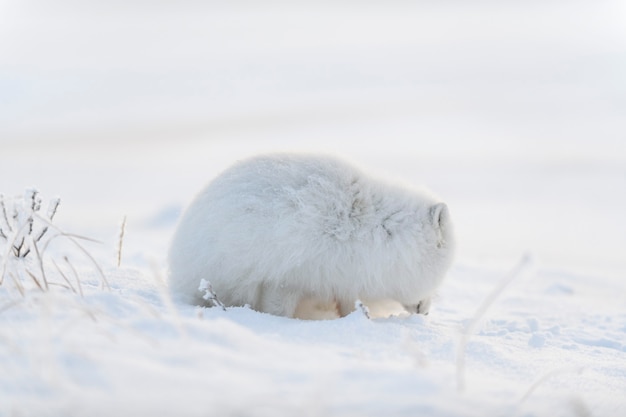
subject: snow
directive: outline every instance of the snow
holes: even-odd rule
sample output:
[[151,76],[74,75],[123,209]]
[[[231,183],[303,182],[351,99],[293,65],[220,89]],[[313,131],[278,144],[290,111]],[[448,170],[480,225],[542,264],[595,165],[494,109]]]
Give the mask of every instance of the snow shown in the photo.
[[[434,415],[577,415],[577,407],[587,409],[595,415],[616,415],[624,408],[623,392],[626,370],[624,363],[626,320],[622,305],[609,296],[615,289],[608,282],[600,293],[608,299],[604,304],[593,296],[598,281],[556,273],[531,275],[514,282],[492,308],[465,347],[465,392],[457,392],[456,354],[461,328],[503,271],[484,268],[455,267],[431,315],[368,320],[360,311],[339,320],[302,321],[266,315],[244,308],[198,310],[191,306],[172,306],[163,287],[141,271],[128,268],[107,270],[111,292],[92,284],[83,299],[65,290],[42,295],[34,292],[2,311],[2,404],[5,415],[258,415],[318,414],[333,415],[401,415],[419,413]],[[552,292],[553,284],[567,281],[572,293]],[[580,308],[580,304],[594,306],[593,312]],[[547,378],[529,393],[535,381]]]
[[[626,11],[622,1],[458,2],[269,2],[261,8],[239,0],[231,3],[185,1],[152,5],[137,0],[122,2],[45,2],[0,0],[0,191],[7,199],[34,188],[42,192],[42,216],[55,196],[62,198],[53,222],[63,230],[101,242],[78,240],[103,269],[109,290],[90,259],[72,243],[58,237],[44,254],[50,282],[64,282],[51,260],[71,279],[71,263],[81,279],[83,296],[55,285],[44,294],[25,276],[23,297],[9,278],[0,285],[0,416],[154,415],[335,416],[412,415],[447,416],[614,416],[626,413],[626,219],[626,77]],[[458,233],[459,254],[427,316],[365,317],[361,310],[338,320],[302,321],[261,314],[245,308],[205,309],[172,303],[164,286],[166,248],[182,210],[209,179],[244,156],[279,150],[332,152],[389,175],[432,189],[448,203]],[[123,216],[127,216],[121,266],[116,268],[118,240]],[[13,258],[9,270],[38,267]],[[0,256],[10,256],[0,236]]]

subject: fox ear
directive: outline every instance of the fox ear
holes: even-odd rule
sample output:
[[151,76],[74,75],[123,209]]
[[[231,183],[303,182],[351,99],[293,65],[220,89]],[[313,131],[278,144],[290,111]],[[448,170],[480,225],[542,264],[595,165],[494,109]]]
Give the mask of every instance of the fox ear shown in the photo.
[[438,203],[430,207],[430,213],[432,224],[437,228],[441,228],[446,224],[448,216],[448,209],[446,203]]

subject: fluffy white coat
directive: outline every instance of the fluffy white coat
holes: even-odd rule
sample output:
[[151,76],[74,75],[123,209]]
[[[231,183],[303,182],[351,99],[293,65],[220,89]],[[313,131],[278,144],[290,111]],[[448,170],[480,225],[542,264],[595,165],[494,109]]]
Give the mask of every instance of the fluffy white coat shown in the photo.
[[196,198],[184,214],[172,241],[169,256],[169,286],[174,296],[184,302],[203,304],[202,294],[198,289],[201,279],[209,281],[218,297],[226,306],[250,305],[255,310],[294,318],[299,305],[307,300],[335,304],[341,316],[352,312],[356,299],[369,300],[391,299],[398,301],[410,312],[427,313],[431,298],[453,260],[453,234],[447,206],[427,193],[372,178],[353,166],[332,157],[281,154],[257,157],[236,164],[213,180]]

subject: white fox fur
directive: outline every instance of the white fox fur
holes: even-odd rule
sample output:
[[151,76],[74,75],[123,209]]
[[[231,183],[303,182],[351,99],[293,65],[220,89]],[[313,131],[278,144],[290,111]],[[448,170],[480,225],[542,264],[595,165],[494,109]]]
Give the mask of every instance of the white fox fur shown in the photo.
[[184,302],[203,304],[202,294],[198,289],[201,279],[209,281],[220,300],[227,306],[249,305],[255,310],[294,318],[300,302],[313,299],[320,303],[335,303],[341,316],[351,312],[357,299],[366,300],[394,299],[411,312],[427,313],[431,297],[443,278],[452,261],[454,241],[447,206],[425,192],[377,180],[348,164],[332,157],[278,154],[258,157],[238,163],[217,177],[199,194],[183,216],[172,241],[169,256],[169,285],[174,296]]

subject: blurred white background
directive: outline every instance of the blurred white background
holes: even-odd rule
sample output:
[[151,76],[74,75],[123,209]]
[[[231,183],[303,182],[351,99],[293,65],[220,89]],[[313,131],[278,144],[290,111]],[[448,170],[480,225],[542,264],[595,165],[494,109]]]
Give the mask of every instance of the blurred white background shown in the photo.
[[[0,0],[0,193],[16,194],[33,185],[46,195],[60,195],[65,202],[59,214],[75,227],[112,230],[125,213],[135,225],[185,205],[211,177],[238,158],[263,151],[290,150],[334,152],[370,167],[431,188],[450,204],[460,236],[459,258],[465,262],[514,262],[525,250],[536,254],[544,264],[581,270],[590,269],[626,274],[626,1],[311,1],[56,1]],[[163,258],[168,235],[162,234],[154,256]]]

